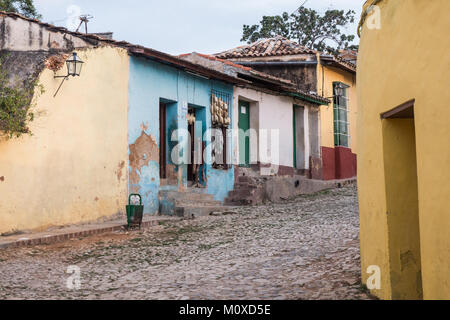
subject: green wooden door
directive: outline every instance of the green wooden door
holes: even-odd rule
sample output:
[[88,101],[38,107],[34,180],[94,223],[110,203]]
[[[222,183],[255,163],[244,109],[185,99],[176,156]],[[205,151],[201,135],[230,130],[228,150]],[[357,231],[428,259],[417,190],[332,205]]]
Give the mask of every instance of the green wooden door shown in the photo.
[[250,136],[246,133],[250,128],[250,103],[243,101],[239,101],[239,130],[240,128],[239,135],[239,150],[240,160],[239,162],[241,166],[250,167]]

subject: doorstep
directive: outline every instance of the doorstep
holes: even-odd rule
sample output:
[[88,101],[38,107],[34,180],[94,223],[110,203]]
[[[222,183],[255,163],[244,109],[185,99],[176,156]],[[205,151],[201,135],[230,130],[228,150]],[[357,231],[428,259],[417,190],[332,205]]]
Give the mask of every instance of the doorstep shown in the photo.
[[[25,247],[46,244],[50,244],[67,241],[71,239],[85,237],[123,230],[128,226],[124,221],[127,218],[101,223],[95,223],[57,228],[52,228],[45,232],[33,233],[34,232],[8,236],[0,236],[0,249]],[[159,225],[163,222],[181,220],[178,218],[157,216],[155,217],[144,217],[142,224],[143,229]]]

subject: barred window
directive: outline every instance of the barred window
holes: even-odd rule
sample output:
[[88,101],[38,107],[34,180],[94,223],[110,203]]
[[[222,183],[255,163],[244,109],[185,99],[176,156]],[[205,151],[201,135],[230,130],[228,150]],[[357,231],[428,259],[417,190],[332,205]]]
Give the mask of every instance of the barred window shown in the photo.
[[335,146],[350,147],[350,137],[348,115],[348,90],[349,86],[339,82],[333,83],[334,101],[334,134]]
[[230,164],[228,162],[228,148],[229,138],[227,134],[227,130],[231,123],[231,95],[227,93],[221,92],[216,90],[212,90],[211,97],[211,116],[212,124],[211,128],[217,130],[216,134],[212,136],[212,143],[216,144],[212,152],[212,158],[213,160],[212,167],[216,169],[227,170],[231,168]]

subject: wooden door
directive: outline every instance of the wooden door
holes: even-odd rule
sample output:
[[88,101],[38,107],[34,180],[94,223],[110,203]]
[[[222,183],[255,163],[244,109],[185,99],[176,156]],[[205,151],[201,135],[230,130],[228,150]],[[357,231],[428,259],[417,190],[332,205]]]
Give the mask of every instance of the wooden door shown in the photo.
[[249,167],[250,165],[250,135],[246,133],[250,128],[250,103],[243,101],[239,101],[239,124],[238,122],[239,130],[239,142],[240,166]]

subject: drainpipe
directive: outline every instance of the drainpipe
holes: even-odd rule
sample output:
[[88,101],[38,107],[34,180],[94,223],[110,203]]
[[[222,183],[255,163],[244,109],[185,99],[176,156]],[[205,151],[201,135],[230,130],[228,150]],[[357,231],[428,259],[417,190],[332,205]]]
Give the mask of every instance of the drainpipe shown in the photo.
[[322,97],[323,97],[325,96],[324,91],[324,67],[325,66],[321,65],[322,69]]

